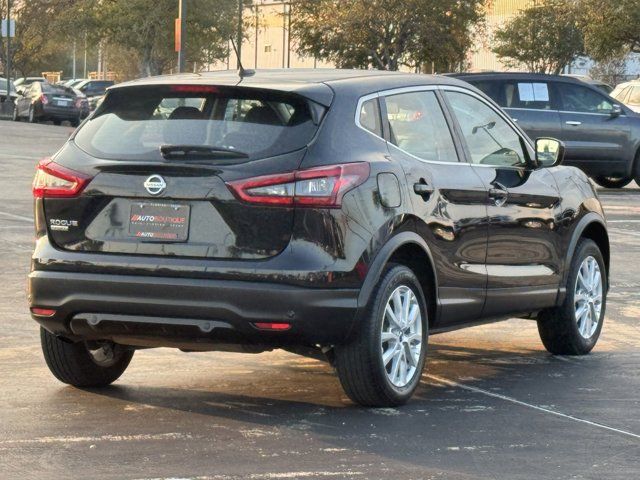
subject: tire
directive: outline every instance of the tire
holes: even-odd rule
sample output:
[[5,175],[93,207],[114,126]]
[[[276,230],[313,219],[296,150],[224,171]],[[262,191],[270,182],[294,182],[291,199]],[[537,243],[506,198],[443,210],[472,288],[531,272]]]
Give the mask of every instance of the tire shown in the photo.
[[[105,343],[104,348],[110,345],[112,357],[101,358],[96,354],[92,354],[84,342],[73,343],[59,338],[41,327],[41,346],[48,367],[55,377],[64,383],[78,387],[101,387],[109,385],[120,377],[131,361],[133,354],[133,350],[129,350],[119,345]],[[98,349],[95,351],[105,353],[105,350]]]
[[[404,266],[392,264],[386,269],[374,291],[361,322],[356,338],[348,344],[336,346],[335,353],[335,364],[338,376],[345,391],[351,400],[363,406],[376,407],[392,407],[407,403],[419,384],[425,362],[428,334],[428,313],[426,300],[418,279],[410,269]],[[391,311],[397,314],[396,303],[393,299],[397,292],[400,296],[400,305],[409,300],[410,312],[419,312],[419,316],[402,332],[395,326],[386,310],[388,304]],[[383,357],[384,353],[389,356],[385,367]],[[393,349],[394,345],[400,345],[405,348]],[[385,338],[390,338],[383,342],[383,329]],[[393,328],[396,332],[390,333]]]
[[28,122],[31,123],[37,123],[37,119],[35,115],[35,112],[32,106],[29,109],[28,118]]
[[78,119],[70,120],[70,125],[75,128],[76,128],[80,125],[81,121],[79,118]]
[[[560,355],[584,355],[589,353],[597,343],[604,322],[608,284],[605,264],[599,248],[596,243],[589,239],[582,239],[577,245],[568,275],[565,300],[561,306],[542,312],[538,320],[538,328],[541,340],[545,347],[550,353]],[[578,277],[581,270],[584,278],[589,282],[588,264],[591,258],[595,262],[593,271],[599,271],[599,292],[594,282],[588,292]],[[577,318],[582,308],[586,309],[582,318]],[[600,296],[598,310],[598,292]]]
[[632,177],[611,177],[599,176],[592,179],[600,186],[605,188],[609,188],[613,189],[622,188],[629,184],[633,179]]
[[58,119],[54,119],[53,121],[52,119],[53,124],[57,126],[60,126],[62,123],[62,121]]

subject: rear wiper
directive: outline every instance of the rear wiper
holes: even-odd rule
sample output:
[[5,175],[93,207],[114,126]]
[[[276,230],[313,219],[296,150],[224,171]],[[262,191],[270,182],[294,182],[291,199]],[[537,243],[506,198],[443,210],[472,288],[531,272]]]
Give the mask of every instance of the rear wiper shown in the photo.
[[165,159],[177,160],[182,159],[226,159],[249,158],[249,154],[231,149],[202,145],[161,145],[160,152]]

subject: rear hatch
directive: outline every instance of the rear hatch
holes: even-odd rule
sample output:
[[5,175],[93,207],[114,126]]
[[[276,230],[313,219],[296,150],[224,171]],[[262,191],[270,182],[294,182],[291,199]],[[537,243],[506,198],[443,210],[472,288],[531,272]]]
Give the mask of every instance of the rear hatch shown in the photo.
[[[123,87],[110,91],[96,113],[81,128],[52,162],[40,168],[36,182],[60,182],[70,193],[52,191],[41,195],[50,240],[60,248],[75,251],[230,259],[262,259],[276,255],[288,246],[292,233],[294,209],[285,204],[276,206],[269,203],[242,200],[230,185],[243,179],[268,178],[294,171],[299,167],[308,145],[316,134],[324,108],[298,95],[283,92],[245,88],[190,85],[158,85],[139,87]],[[269,200],[269,188],[258,192]]]
[[73,90],[66,87],[55,85],[46,84],[42,83],[43,99],[43,104],[45,101],[47,105],[60,109],[72,109],[77,108],[76,102],[77,98]]

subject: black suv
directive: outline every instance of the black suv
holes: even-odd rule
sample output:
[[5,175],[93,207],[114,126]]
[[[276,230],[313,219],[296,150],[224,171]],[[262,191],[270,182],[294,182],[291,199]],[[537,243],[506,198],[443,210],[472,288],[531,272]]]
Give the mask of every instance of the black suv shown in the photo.
[[606,188],[622,188],[635,179],[640,187],[640,115],[608,95],[597,86],[572,77],[522,73],[479,73],[475,74],[458,74],[454,76],[474,85],[498,103],[527,134],[533,138],[549,136],[562,140],[566,147],[565,163],[580,168],[593,178],[596,183]]
[[103,386],[121,376],[137,348],[168,346],[188,351],[223,350],[257,353],[277,348],[325,358],[332,362],[348,395],[361,405],[396,405],[407,401],[420,381],[429,334],[516,316],[536,319],[545,348],[556,354],[586,354],[594,347],[603,325],[609,266],[609,243],[602,207],[587,176],[575,168],[558,166],[564,150],[559,141],[543,138],[533,143],[493,102],[468,84],[451,78],[380,72],[293,70],[260,72],[240,80],[234,73],[171,76],[140,80],[111,88],[102,104],[53,158],[41,161],[33,184],[37,240],[28,284],[32,317],[41,324],[42,347],[49,367],[58,380],[77,386]]

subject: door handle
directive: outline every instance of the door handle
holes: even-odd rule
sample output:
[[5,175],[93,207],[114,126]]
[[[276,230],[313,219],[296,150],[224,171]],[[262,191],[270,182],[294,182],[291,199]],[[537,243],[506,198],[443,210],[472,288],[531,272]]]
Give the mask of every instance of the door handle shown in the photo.
[[423,197],[423,198],[427,198],[433,193],[434,189],[430,186],[423,180],[419,182],[414,184],[413,188],[415,193]]
[[509,196],[509,192],[504,186],[499,183],[495,182],[493,185],[497,188],[490,188],[488,192],[489,199],[493,201],[496,206],[503,206],[507,201]]
[[582,122],[576,121],[567,121],[565,122],[567,125],[574,126],[579,126],[583,123]]

